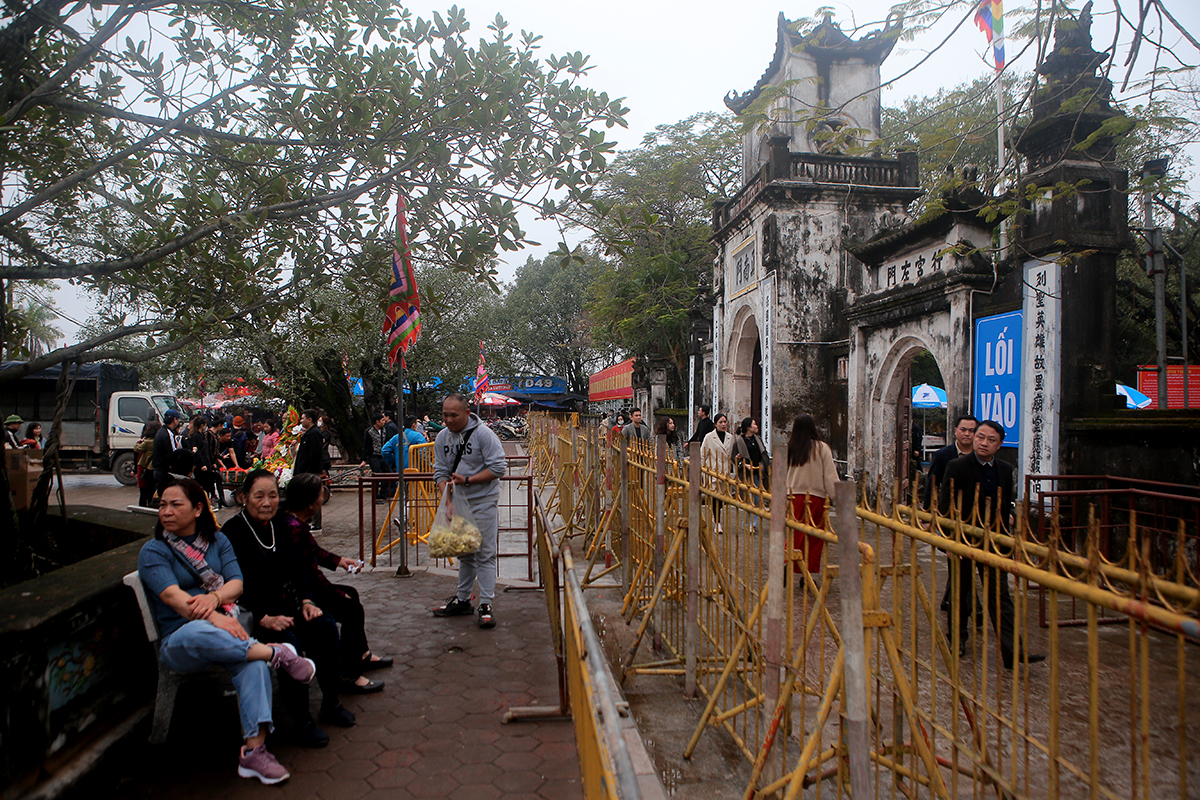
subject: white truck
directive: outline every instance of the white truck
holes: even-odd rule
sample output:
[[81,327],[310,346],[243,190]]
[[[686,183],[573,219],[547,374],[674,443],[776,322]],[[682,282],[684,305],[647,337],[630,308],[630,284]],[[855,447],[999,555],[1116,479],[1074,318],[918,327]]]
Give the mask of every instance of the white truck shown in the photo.
[[[173,394],[139,390],[137,369],[125,365],[98,363],[83,365],[64,414],[60,439],[61,457],[110,470],[122,485],[133,485],[136,480],[136,460],[133,449],[147,421],[160,420],[167,409],[179,411],[185,420],[189,416]],[[55,413],[56,383],[62,368],[56,366],[20,379],[0,383],[0,409],[5,417],[14,412],[27,422],[36,421],[43,425],[43,435],[48,435]],[[0,369],[12,366],[6,362]]]

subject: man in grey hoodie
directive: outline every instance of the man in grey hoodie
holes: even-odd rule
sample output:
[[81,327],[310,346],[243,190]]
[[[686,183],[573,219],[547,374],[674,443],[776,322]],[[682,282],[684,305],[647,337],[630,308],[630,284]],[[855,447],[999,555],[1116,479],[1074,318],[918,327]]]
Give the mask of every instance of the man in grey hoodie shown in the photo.
[[447,484],[452,484],[455,492],[463,492],[482,534],[482,545],[476,553],[458,557],[458,591],[446,604],[433,610],[434,615],[440,617],[468,615],[475,611],[469,602],[476,578],[480,588],[477,622],[480,628],[493,628],[495,624],[492,607],[497,576],[499,479],[507,472],[505,454],[498,436],[474,414],[470,413],[467,397],[457,393],[446,396],[442,407],[444,428],[436,437],[433,475],[440,495]]

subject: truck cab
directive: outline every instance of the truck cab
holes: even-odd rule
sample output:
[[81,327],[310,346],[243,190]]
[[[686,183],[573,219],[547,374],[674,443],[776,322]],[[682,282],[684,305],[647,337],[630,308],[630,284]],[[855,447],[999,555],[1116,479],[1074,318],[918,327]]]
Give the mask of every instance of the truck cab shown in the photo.
[[107,432],[108,445],[114,477],[124,485],[133,485],[136,480],[136,459],[133,450],[146,423],[152,421],[162,422],[164,413],[169,409],[178,412],[185,421],[189,416],[174,396],[162,393],[138,391],[134,392],[114,392],[111,396],[108,409]]

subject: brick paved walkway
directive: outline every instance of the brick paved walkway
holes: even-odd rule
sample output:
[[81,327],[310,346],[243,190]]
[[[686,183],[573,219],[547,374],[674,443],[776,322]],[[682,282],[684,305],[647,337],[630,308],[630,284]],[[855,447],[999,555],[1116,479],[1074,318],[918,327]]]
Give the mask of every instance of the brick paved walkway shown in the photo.
[[[420,569],[409,579],[396,579],[392,567],[338,579],[355,584],[363,596],[372,648],[397,659],[393,668],[370,673],[388,683],[380,695],[343,697],[343,704],[358,716],[357,726],[347,729],[327,728],[331,741],[325,749],[304,749],[288,744],[282,729],[269,739],[268,747],[292,772],[291,780],[272,788],[236,776],[236,756],[239,736],[235,698],[225,696],[217,679],[193,681],[182,689],[168,744],[155,749],[146,742],[147,725],[107,755],[99,769],[69,794],[73,797],[118,796],[126,799],[170,797],[174,800],[271,796],[328,800],[397,800],[426,797],[484,800],[491,798],[566,800],[582,796],[573,727],[569,721],[501,724],[502,715],[509,706],[557,704],[557,681],[544,598],[540,592],[516,589],[499,590],[494,606],[499,626],[490,632],[477,629],[473,617],[436,619],[429,612],[453,592],[453,578],[445,571]],[[321,694],[315,683],[311,693],[315,715]]]

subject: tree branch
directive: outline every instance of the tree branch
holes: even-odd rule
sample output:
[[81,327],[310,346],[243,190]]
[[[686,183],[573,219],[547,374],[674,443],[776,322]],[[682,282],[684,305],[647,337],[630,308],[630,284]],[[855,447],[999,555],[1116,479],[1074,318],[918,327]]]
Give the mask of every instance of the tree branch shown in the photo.
[[209,108],[225,97],[234,94],[251,85],[255,85],[255,81],[246,81],[223,90],[205,101],[180,114],[156,132],[100,161],[57,182],[11,208],[0,216],[0,224],[5,226],[20,218],[26,212],[52,199],[63,192],[76,186],[97,174],[142,150],[155,141],[164,137],[177,125],[185,119]]
[[[90,104],[64,98],[60,96],[53,96],[43,100],[43,104],[71,113],[81,113],[138,123],[152,127],[163,127],[171,124],[171,121],[156,117],[138,114],[104,104]],[[176,132],[193,136],[209,138],[241,144],[257,144],[269,146],[313,146],[317,147],[333,143],[317,142],[309,142],[302,140],[259,137],[241,135],[188,124],[180,124],[172,126]]]
[[[112,261],[73,263],[55,260],[50,267],[0,266],[0,278],[25,280],[77,278],[87,276],[103,276],[141,267],[164,258],[219,231],[241,223],[251,223],[256,218],[268,217],[275,222],[283,222],[348,202],[404,173],[410,167],[405,164],[396,167],[371,180],[352,186],[347,190],[270,205],[258,206],[240,214],[223,216],[197,227],[185,234],[135,256]],[[19,245],[24,246],[10,226],[0,225],[0,235]]]

